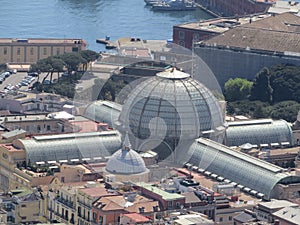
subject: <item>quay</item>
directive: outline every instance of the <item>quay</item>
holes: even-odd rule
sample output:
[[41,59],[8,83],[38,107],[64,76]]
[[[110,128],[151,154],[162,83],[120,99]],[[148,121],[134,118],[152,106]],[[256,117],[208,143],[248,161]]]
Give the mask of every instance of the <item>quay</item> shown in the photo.
[[204,11],[213,16],[217,18],[222,16],[220,16],[220,15],[208,9],[199,3],[195,1],[195,5]]
[[102,44],[104,44],[105,45],[107,49],[112,49],[117,48],[117,44],[115,42],[108,40],[110,39],[106,37],[105,39],[96,39],[96,42]]

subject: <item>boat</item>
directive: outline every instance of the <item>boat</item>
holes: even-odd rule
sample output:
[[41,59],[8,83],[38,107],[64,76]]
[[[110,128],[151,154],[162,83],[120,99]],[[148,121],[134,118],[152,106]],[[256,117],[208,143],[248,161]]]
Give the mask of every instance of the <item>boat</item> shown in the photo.
[[179,11],[194,10],[198,7],[196,5],[193,1],[183,0],[171,0],[169,1],[161,1],[152,5],[152,9],[156,11]]
[[163,1],[164,0],[144,0],[144,2],[145,2],[147,6],[151,6],[155,4],[157,4]]

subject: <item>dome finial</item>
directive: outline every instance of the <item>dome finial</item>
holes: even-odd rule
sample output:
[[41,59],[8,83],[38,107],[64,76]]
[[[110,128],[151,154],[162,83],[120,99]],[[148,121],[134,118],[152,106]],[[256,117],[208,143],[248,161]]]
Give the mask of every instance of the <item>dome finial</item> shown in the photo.
[[129,151],[131,148],[132,147],[130,142],[129,139],[128,133],[127,131],[123,142],[123,149]]

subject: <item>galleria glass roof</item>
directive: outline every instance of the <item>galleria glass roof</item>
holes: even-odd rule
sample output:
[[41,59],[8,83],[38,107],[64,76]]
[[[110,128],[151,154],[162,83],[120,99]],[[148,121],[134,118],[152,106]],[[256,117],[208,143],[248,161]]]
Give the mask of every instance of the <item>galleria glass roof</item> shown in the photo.
[[118,119],[122,106],[117,103],[113,102],[105,101],[96,101],[92,103],[85,109],[84,116],[90,119],[98,122],[102,122],[107,123],[110,127],[114,127],[114,122]]
[[199,138],[190,146],[188,153],[189,163],[202,169],[218,176],[222,176],[223,178],[228,179],[240,185],[245,188],[264,194],[264,198],[269,199],[275,196],[274,188],[277,183],[287,183],[300,182],[300,177],[289,174],[282,168],[266,162],[229,148],[225,146],[210,140],[209,139]]
[[282,120],[278,120],[274,121],[270,119],[264,119],[260,120],[251,120],[232,122],[228,122],[228,127],[226,131],[226,135],[225,144],[228,146],[240,146],[244,144],[249,143],[253,145],[264,146],[268,146],[274,143],[278,143],[279,145],[282,143],[289,143],[293,146],[293,137],[291,127],[286,121]]
[[131,93],[123,106],[119,119],[124,128],[131,131],[135,137],[143,139],[151,137],[159,139],[168,138],[176,138],[193,139],[202,136],[203,132],[212,131],[217,131],[219,127],[223,127],[223,116],[218,102],[212,93],[202,84],[195,79],[191,78],[189,74],[179,71],[174,68],[169,69],[159,73],[154,77],[148,79],[137,86]]
[[19,140],[22,144],[27,154],[27,160],[32,163],[53,161],[60,162],[85,161],[83,160],[94,161],[99,159],[103,159],[110,156],[117,150],[121,147],[121,141],[120,134],[116,131],[106,131],[104,132],[98,132],[71,134],[67,134],[40,136],[36,136],[30,139]]

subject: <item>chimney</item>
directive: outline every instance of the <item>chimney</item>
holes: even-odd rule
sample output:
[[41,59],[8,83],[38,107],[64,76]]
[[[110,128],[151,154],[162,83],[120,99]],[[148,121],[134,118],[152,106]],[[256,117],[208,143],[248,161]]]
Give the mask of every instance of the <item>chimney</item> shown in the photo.
[[144,207],[140,207],[139,210],[140,215],[141,214],[144,213],[144,209],[146,209]]

